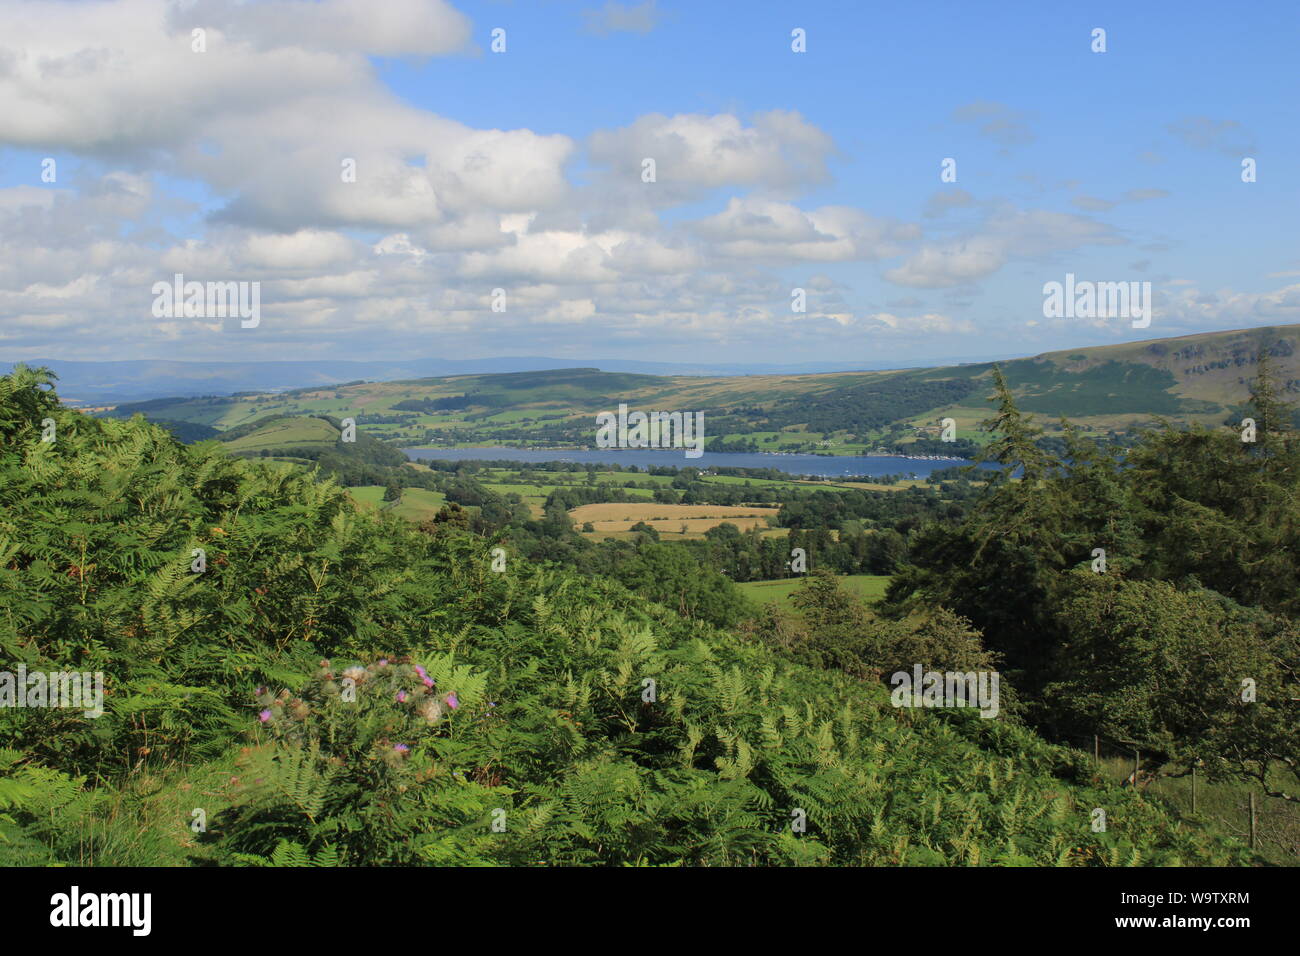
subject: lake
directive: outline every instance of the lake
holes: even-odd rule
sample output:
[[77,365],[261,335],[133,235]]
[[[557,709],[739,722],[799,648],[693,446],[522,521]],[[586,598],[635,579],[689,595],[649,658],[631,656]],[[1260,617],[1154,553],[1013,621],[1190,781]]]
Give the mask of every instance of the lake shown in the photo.
[[668,450],[592,449],[548,449],[542,450],[501,447],[475,447],[471,448],[407,448],[402,450],[412,459],[454,461],[477,460],[504,460],[531,464],[555,461],[636,466],[644,470],[649,466],[692,467],[702,469],[721,467],[756,468],[772,468],[791,474],[824,477],[911,475],[924,478],[935,470],[970,464],[966,459],[929,460],[890,456],[848,456],[832,457],[804,454],[740,453],[705,453],[697,458],[686,458],[682,451]]

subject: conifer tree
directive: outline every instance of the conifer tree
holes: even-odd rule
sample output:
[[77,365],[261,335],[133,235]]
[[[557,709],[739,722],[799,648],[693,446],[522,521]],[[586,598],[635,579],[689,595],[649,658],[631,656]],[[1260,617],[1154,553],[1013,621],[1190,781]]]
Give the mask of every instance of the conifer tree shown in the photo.
[[1256,423],[1255,453],[1265,460],[1265,470],[1277,478],[1296,474],[1294,431],[1292,425],[1296,404],[1282,399],[1278,385],[1276,369],[1269,348],[1264,345],[1257,354],[1256,376],[1251,384],[1249,405]]
[[1008,476],[1018,468],[1022,469],[1023,479],[1031,484],[1042,478],[1054,461],[1035,443],[1043,430],[1033,425],[1032,418],[1020,413],[1000,366],[993,367],[994,396],[989,400],[998,402],[997,414],[981,423],[983,430],[997,433],[1001,436],[988,444],[982,461],[995,461],[1004,466],[1004,476]]

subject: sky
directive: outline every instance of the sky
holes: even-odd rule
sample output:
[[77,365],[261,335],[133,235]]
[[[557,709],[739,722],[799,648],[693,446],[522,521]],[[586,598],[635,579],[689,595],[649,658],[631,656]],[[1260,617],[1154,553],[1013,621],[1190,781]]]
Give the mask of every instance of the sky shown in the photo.
[[[0,358],[225,360],[550,357],[668,362],[937,364],[1300,321],[1300,247],[1297,243],[1300,75],[1294,66],[1300,7],[1267,0],[1232,10],[1201,0],[1125,2],[681,2],[355,0],[0,2]],[[1151,325],[1136,330],[1128,316],[1048,316],[1043,286],[1066,278],[1151,284]],[[260,319],[159,312],[157,285],[185,281],[258,283]]]

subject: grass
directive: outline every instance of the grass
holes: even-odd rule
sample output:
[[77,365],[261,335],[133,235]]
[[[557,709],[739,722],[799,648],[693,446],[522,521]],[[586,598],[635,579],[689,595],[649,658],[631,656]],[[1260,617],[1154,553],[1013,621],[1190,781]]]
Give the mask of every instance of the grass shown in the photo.
[[[759,603],[776,603],[787,609],[794,608],[789,598],[803,582],[804,578],[799,576],[773,581],[760,581],[739,583],[738,587],[751,599]],[[839,584],[851,593],[867,602],[874,602],[883,597],[890,579],[890,575],[846,575],[837,577]]]
[[361,506],[368,508],[391,508],[392,514],[415,523],[419,523],[434,517],[445,502],[445,497],[440,493],[418,488],[405,488],[399,503],[395,506],[382,500],[385,489],[383,486],[359,486],[346,489]]
[[595,530],[587,534],[601,536],[613,532],[628,532],[635,523],[643,522],[652,527],[662,535],[697,536],[720,524],[731,523],[742,531],[752,528],[767,529],[767,518],[777,516],[779,508],[711,505],[677,505],[652,503],[604,503],[583,505],[568,512],[576,528],[590,521]]
[[[1161,801],[1189,820],[1205,822],[1248,843],[1249,839],[1249,792],[1256,790],[1257,851],[1275,865],[1300,866],[1300,805],[1261,795],[1256,787],[1237,781],[1207,783],[1202,776],[1197,782],[1197,813],[1192,813],[1192,777],[1165,777],[1156,778],[1145,787],[1143,793]],[[1114,757],[1102,759],[1102,774],[1115,782],[1126,780],[1133,771],[1132,757]],[[1167,767],[1164,772],[1173,772],[1177,768]]]
[[324,443],[331,444],[339,439],[339,431],[327,422],[318,418],[304,417],[274,422],[252,433],[228,443],[226,447],[232,454],[255,453],[263,449],[272,449],[319,446]]
[[[941,417],[955,417],[960,436],[981,439],[974,425],[988,416],[987,363],[929,369],[710,377],[637,375],[574,370],[442,377],[345,386],[313,387],[284,392],[211,399],[180,398],[156,404],[147,411],[150,417],[197,422],[224,430],[273,413],[356,417],[360,427],[419,445],[427,431],[468,427],[474,434],[462,436],[459,446],[531,443],[520,437],[559,417],[594,425],[593,413],[608,410],[615,398],[637,409],[716,409],[724,411],[755,406],[772,407],[786,399],[835,401],[838,388],[891,388],[891,381],[911,377],[919,386],[939,381],[982,379],[970,394],[954,402],[949,396],[927,409],[901,395],[886,410],[897,423],[934,424]],[[1056,412],[1104,431],[1149,422],[1156,412],[1212,425],[1226,406],[1244,401],[1246,389],[1238,359],[1265,330],[1254,329],[1200,334],[1173,339],[1081,348],[1003,363],[1022,410],[1037,413],[1050,428]],[[821,446],[821,432],[793,423],[778,430],[770,423],[755,422],[757,430],[730,435],[754,440],[761,450],[773,451],[812,447],[835,456],[866,451],[884,431],[875,430],[865,447],[849,439],[867,436],[833,427],[830,445]],[[403,417],[403,424],[371,425],[367,419],[393,414],[392,406],[406,399],[444,398],[468,393],[497,396],[507,404]],[[1294,344],[1300,337],[1297,326],[1282,326],[1267,331]],[[1293,355],[1281,372],[1290,376],[1297,362]]]
[[904,479],[892,484],[885,484],[874,482],[855,482],[845,481],[827,482],[807,481],[801,482],[801,484],[821,487],[877,491],[901,491],[916,487],[930,487],[924,479]]
[[744,478],[736,476],[714,475],[708,475],[701,479],[705,484],[734,485],[756,487],[774,487],[786,489],[799,488],[803,482],[796,480],[785,480],[750,478]]

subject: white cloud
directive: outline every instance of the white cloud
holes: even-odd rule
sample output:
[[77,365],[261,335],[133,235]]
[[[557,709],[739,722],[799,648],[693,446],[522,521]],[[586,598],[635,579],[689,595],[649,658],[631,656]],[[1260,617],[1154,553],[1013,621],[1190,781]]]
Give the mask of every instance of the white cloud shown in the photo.
[[944,288],[968,284],[992,275],[1013,258],[1042,257],[1091,245],[1112,245],[1126,242],[1108,226],[1085,217],[1042,210],[1020,210],[1005,206],[989,216],[979,233],[923,246],[900,266],[885,273],[885,279],[900,285],[922,288]]
[[[0,113],[0,143],[69,150],[106,159],[127,158],[173,174],[200,179],[231,200],[221,219],[286,232],[306,226],[408,227],[444,222],[482,210],[525,210],[560,202],[568,191],[563,168],[576,146],[568,137],[517,130],[476,129],[404,104],[383,86],[363,54],[442,54],[463,47],[469,22],[440,0],[391,0],[380,18],[361,0],[328,0],[324,4],[204,2],[181,15],[159,0],[116,0],[95,4],[11,3],[5,17],[14,22],[0,37],[0,99],[10,105]],[[207,52],[193,52],[188,24],[208,23]],[[343,160],[355,160],[356,182],[344,182]]]
[[974,327],[970,321],[958,320],[939,313],[925,313],[917,316],[903,317],[888,312],[877,312],[866,317],[866,322],[876,327],[878,331],[903,334],[969,333],[974,331]]
[[998,238],[985,236],[959,240],[923,248],[899,267],[885,272],[885,278],[900,285],[921,288],[941,288],[960,285],[981,279],[996,272],[1006,261],[1005,243]]
[[383,0],[381,17],[373,0],[263,0],[257,4],[217,0],[199,0],[172,12],[171,22],[187,32],[194,27],[213,28],[234,41],[245,41],[260,49],[290,47],[391,57],[448,55],[465,49],[469,43],[471,26],[469,19],[442,0]]
[[757,198],[732,198],[724,211],[694,223],[694,231],[712,241],[721,255],[737,258],[834,262],[838,261],[871,260],[897,255],[903,251],[898,242],[919,238],[921,230],[917,226],[876,219],[852,207],[831,206],[805,211],[789,203]]
[[[824,182],[830,177],[825,164],[834,147],[832,139],[796,112],[775,110],[756,115],[748,127],[732,114],[678,114],[671,117],[652,113],[623,128],[595,132],[589,139],[589,154],[594,164],[607,168],[611,180],[626,188],[635,187],[653,203],[677,202],[699,195],[701,191],[726,186],[756,186],[777,190]],[[656,183],[642,183],[643,159],[655,160]]]
[[[527,129],[480,129],[414,105],[392,93],[370,57],[424,57],[472,52],[471,25],[440,0],[393,0],[380,18],[362,0],[276,0],[255,4],[208,0],[179,7],[157,0],[115,0],[78,4],[0,1],[0,143],[60,157],[58,184],[0,189],[0,308],[5,346],[48,354],[76,341],[83,352],[168,350],[180,342],[238,358],[450,348],[467,341],[557,343],[591,356],[593,340],[635,346],[774,343],[849,355],[871,338],[971,333],[965,303],[950,299],[937,311],[911,296],[863,308],[858,278],[877,283],[876,271],[852,264],[879,262],[888,281],[918,288],[968,287],[1011,263],[1124,241],[1111,228],[1087,217],[979,202],[957,187],[935,192],[922,211],[935,235],[926,239],[919,225],[823,198],[836,148],[832,138],[797,111],[650,114],[575,137]],[[222,320],[157,320],[150,311],[152,284],[179,272],[196,279],[262,281],[263,323],[253,336]],[[958,114],[1003,143],[1025,141],[1024,118],[1004,107],[974,104]],[[608,4],[601,12],[602,29],[638,30],[655,7]],[[808,289],[808,313],[790,312],[791,284]],[[208,52],[191,51],[189,26],[207,28]],[[508,312],[490,311],[490,291],[507,288]],[[657,183],[641,182],[642,159],[656,159]],[[1123,201],[1156,198],[1157,190],[1129,190]],[[355,160],[356,182],[343,181],[343,160]],[[695,202],[684,217],[672,207]],[[1260,308],[1288,308],[1283,298]]]

